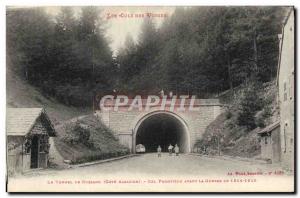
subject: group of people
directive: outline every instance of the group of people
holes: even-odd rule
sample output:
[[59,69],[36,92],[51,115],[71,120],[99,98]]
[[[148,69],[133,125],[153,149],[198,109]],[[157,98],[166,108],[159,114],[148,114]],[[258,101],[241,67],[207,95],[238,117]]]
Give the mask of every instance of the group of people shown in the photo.
[[[179,148],[177,144],[176,143],[175,147],[171,144],[168,146],[169,156],[172,156],[173,152],[173,149],[177,157],[179,154]],[[161,156],[162,149],[160,145],[159,145],[157,149],[158,157],[162,157]]]

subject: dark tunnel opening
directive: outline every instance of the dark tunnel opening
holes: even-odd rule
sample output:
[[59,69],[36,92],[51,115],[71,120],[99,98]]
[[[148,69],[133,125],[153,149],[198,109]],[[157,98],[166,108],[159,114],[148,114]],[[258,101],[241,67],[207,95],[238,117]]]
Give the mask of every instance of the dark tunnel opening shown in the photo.
[[136,145],[141,144],[145,146],[146,152],[156,152],[159,144],[162,148],[162,152],[167,152],[169,144],[175,145],[176,144],[179,146],[180,152],[188,152],[188,139],[185,127],[178,119],[171,115],[162,113],[160,114],[156,114],[149,117],[141,123],[137,131],[136,136]]

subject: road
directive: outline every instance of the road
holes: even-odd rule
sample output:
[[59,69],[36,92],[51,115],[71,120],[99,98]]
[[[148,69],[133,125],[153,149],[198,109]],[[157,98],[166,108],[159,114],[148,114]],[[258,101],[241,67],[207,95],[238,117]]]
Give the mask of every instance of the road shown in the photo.
[[[159,159],[155,153],[149,153],[143,155],[105,163],[71,169],[57,171],[49,170],[37,172],[37,175],[51,175],[55,176],[70,175],[76,176],[77,175],[93,176],[114,175],[132,174],[165,176],[163,175],[205,175],[209,176],[216,175],[223,175],[229,172],[244,171],[254,172],[272,170],[278,170],[278,166],[274,165],[243,161],[214,158],[184,154],[177,156],[173,155],[171,156],[167,153],[163,153]],[[31,177],[36,176],[34,173],[27,175]]]
[[228,172],[239,171],[251,171],[251,172],[267,170],[276,168],[276,166],[272,166],[264,164],[255,164],[253,163],[235,160],[228,160],[213,158],[190,155],[181,155],[177,156],[173,155],[171,156],[167,153],[163,153],[162,157],[158,158],[156,154],[151,153],[139,156],[112,162],[89,166],[63,172],[63,174],[70,171],[70,174],[76,174],[79,170],[87,175],[93,175],[97,174],[101,175],[120,174],[131,174],[154,175],[162,176],[167,175],[217,175],[224,174]]
[[[185,179],[190,178],[203,179],[208,178],[212,179],[229,178],[244,178],[248,179],[263,178],[259,175],[245,176],[241,174],[249,173],[254,174],[261,173],[265,174],[272,171],[272,172],[280,170],[279,166],[267,164],[260,164],[252,162],[239,161],[235,160],[228,160],[213,158],[190,155],[170,156],[166,153],[163,153],[162,157],[158,158],[156,154],[145,154],[140,156],[128,158],[116,161],[71,169],[63,170],[50,170],[39,172],[36,174],[30,174],[25,177],[23,176],[10,181],[15,184],[11,184],[15,186],[23,182],[34,185],[36,183],[44,183],[44,187],[48,189],[61,181],[68,181],[73,182],[77,180],[84,181],[100,181],[106,185],[100,187],[102,187],[107,190],[107,186],[109,182],[113,182],[121,179],[128,181],[137,180],[148,183],[149,179],[157,182],[156,178],[175,179],[183,178]],[[74,183],[70,186],[64,186],[68,189],[74,190]],[[47,187],[46,183],[50,181],[55,183]],[[274,178],[285,177],[293,178],[289,176],[284,175],[280,176]],[[92,190],[91,186],[87,187],[87,191]],[[266,182],[270,185],[270,176]],[[229,176],[229,174],[233,172],[234,176]],[[237,172],[241,175],[235,175]],[[271,181],[276,181],[272,179]]]

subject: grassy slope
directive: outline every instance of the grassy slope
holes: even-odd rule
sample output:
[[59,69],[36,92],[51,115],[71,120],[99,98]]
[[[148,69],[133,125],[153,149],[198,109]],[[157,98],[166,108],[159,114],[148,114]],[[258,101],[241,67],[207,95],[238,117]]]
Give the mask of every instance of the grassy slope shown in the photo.
[[[233,111],[232,115],[229,116],[225,113],[223,113],[216,118],[207,128],[204,135],[204,139],[211,134],[217,130],[221,130],[224,135],[224,142],[221,144],[222,152],[227,155],[245,157],[254,157],[260,154],[260,147],[259,142],[257,136],[257,132],[261,128],[257,128],[251,131],[246,131],[246,129],[242,127],[236,126],[233,123],[237,116],[237,112]],[[273,123],[279,119],[279,115],[278,106],[276,102],[277,89],[274,81],[269,83],[265,83],[262,89],[259,94],[264,98],[271,101],[268,105],[271,109],[271,115],[266,121],[266,125]],[[204,143],[208,145],[208,153],[216,153],[216,145],[213,145],[205,140]],[[236,98],[229,103],[229,106],[233,106],[233,110],[235,108],[236,102],[239,98],[238,90],[237,90]],[[226,93],[221,100],[226,101],[230,101],[228,95]]]
[[64,121],[83,114],[87,114],[92,112],[92,110],[88,108],[81,108],[69,107],[65,105],[60,103],[54,99],[43,96],[38,89],[30,85],[26,82],[18,77],[8,70],[6,82],[7,84],[7,107],[45,107],[48,114],[54,125],[58,124]]
[[[114,157],[121,155],[127,154],[128,152],[127,148],[119,144],[118,140],[113,136],[112,132],[101,123],[96,117],[92,115],[82,116],[68,121],[61,125],[57,126],[56,130],[57,130],[59,135],[55,140],[56,145],[62,156],[66,159],[70,160],[74,163],[78,163],[107,158]],[[63,141],[63,138],[66,132],[65,126],[77,122],[83,126],[87,126],[90,133],[90,137],[89,142],[93,143],[93,147],[88,147],[82,143],[74,144],[68,144]]]

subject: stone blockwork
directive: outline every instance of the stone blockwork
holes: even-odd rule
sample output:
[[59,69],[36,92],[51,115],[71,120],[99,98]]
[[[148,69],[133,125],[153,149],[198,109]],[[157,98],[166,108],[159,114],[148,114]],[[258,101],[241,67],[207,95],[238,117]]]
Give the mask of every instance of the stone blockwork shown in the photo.
[[135,140],[136,131],[138,130],[138,126],[142,123],[142,121],[155,114],[168,114],[174,116],[184,127],[183,131],[187,134],[189,145],[188,145],[190,152],[196,140],[201,138],[207,126],[220,114],[222,110],[222,106],[217,99],[201,99],[196,106],[200,109],[197,111],[191,111],[187,110],[183,111],[177,111],[176,109],[173,111],[164,110],[160,110],[160,106],[155,106],[151,107],[148,111],[138,111],[138,109],[134,109],[129,112],[127,107],[119,108],[118,111],[111,110],[107,111],[97,111],[96,113],[100,120],[101,119],[104,124],[110,128],[115,132],[115,136],[119,139],[120,143],[130,148],[131,151],[134,152]]
[[293,171],[294,169],[294,148],[295,150],[294,142],[295,136],[294,138],[295,126],[294,118],[295,108],[295,86],[295,78],[294,74],[295,70],[294,59],[294,12],[293,8],[290,8],[284,21],[280,43],[280,52],[278,68],[278,78],[279,96],[280,112],[281,150],[281,157],[282,165],[285,169]]

